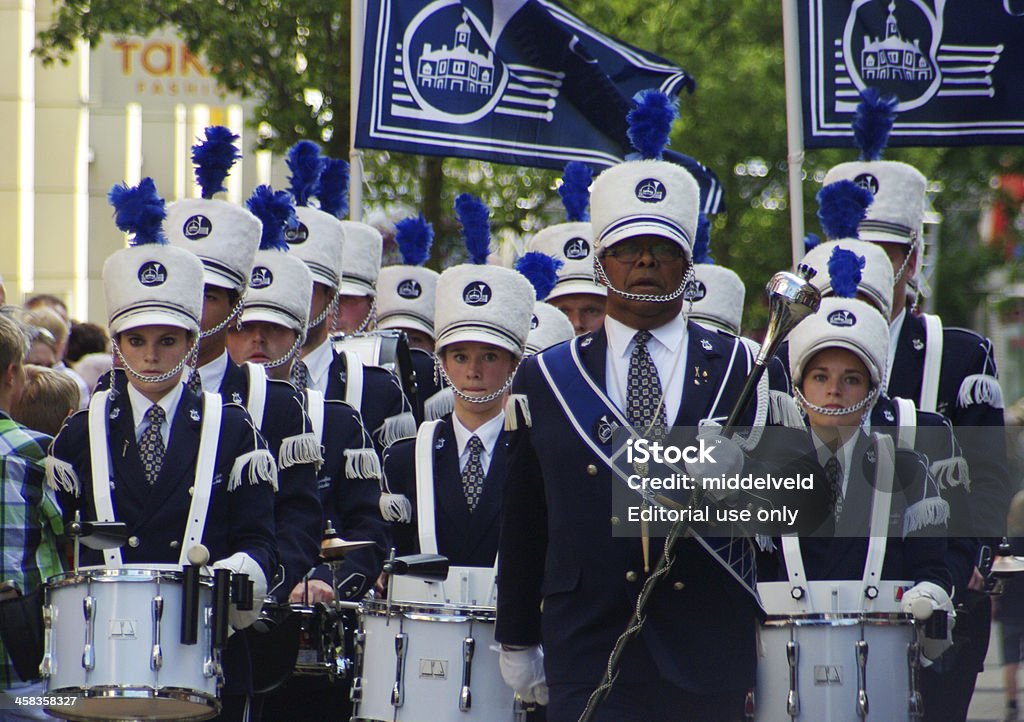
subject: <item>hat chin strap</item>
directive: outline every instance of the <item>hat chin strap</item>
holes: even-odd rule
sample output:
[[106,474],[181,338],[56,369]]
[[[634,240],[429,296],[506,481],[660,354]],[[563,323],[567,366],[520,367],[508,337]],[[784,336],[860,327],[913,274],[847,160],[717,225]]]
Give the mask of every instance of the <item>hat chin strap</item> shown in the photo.
[[198,338],[203,339],[215,335],[225,328],[235,319],[240,319],[240,314],[243,308],[246,294],[242,292],[239,297],[231,312],[223,321],[207,331],[201,331]]
[[798,387],[794,384],[793,389],[794,395],[804,408],[825,416],[841,416],[857,412],[874,404],[880,393],[881,387],[877,386],[872,389],[864,399],[857,403],[850,406],[836,409],[819,406],[807,400]]
[[[125,358],[116,340],[112,340],[112,348],[120,361],[122,366],[131,376],[144,383],[161,383],[172,378],[179,373],[180,373],[190,358],[197,355],[200,338],[198,333],[195,340],[189,350],[178,364],[172,369],[166,373],[155,376],[150,376],[141,374],[131,367],[131,366]],[[193,373],[197,373],[197,370],[193,369]]]
[[663,303],[671,302],[682,296],[694,276],[692,263],[677,288],[673,292],[664,295],[644,294],[635,294],[615,288],[608,278],[602,264],[595,255],[594,262],[595,283],[605,286],[611,291],[620,296],[629,300],[644,302]]
[[282,356],[275,360],[266,362],[262,364],[265,369],[273,369],[285,364],[292,360],[305,340],[305,333],[298,333],[295,341],[289,350]]
[[340,285],[335,291],[331,301],[328,303],[320,314],[309,322],[307,326],[307,330],[315,328],[325,321],[328,316],[338,305],[340,298]]
[[464,401],[475,404],[482,404],[489,403],[501,397],[510,387],[519,364],[518,361],[501,388],[494,392],[485,396],[480,397],[476,396],[471,396],[460,391],[452,381],[445,370],[439,358],[435,355],[434,361],[436,370],[440,373],[441,378],[445,381],[452,390],[453,394]]
[[359,325],[354,333],[362,333],[367,331],[370,327],[375,319],[376,309],[377,311],[376,300],[376,296],[371,296],[371,306],[366,316]]

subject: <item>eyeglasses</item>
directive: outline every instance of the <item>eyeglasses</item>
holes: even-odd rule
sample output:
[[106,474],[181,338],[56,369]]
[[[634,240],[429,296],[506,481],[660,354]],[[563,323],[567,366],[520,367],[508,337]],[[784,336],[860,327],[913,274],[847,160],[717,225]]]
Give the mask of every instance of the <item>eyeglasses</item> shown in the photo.
[[646,252],[651,254],[656,261],[665,262],[678,260],[684,257],[683,251],[676,243],[666,240],[662,240],[651,242],[628,240],[616,244],[606,250],[603,255],[612,257],[623,263],[634,263]]

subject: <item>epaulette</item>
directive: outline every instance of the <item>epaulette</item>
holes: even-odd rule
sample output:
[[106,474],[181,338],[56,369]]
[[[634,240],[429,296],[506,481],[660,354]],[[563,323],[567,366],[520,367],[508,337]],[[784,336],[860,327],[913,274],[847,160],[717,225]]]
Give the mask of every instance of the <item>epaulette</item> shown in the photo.
[[529,406],[528,397],[524,394],[510,394],[506,403],[504,427],[505,431],[515,431],[520,428],[532,428],[532,419]]

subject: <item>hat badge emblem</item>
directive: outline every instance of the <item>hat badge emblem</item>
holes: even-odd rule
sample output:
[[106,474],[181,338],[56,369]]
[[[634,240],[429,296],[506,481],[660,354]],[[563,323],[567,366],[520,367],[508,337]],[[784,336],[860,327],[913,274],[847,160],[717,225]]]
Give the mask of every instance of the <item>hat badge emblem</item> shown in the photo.
[[396,292],[399,297],[407,299],[414,299],[419,298],[422,294],[422,287],[415,279],[406,279],[397,286]]
[[469,284],[464,288],[463,295],[463,301],[470,306],[482,306],[487,304],[491,299],[492,292],[489,286],[480,280]]
[[156,261],[149,261],[142,265],[138,272],[138,279],[141,284],[148,287],[152,287],[161,285],[167,280],[167,272],[165,267],[160,263]]
[[663,201],[666,196],[666,190],[665,186],[660,180],[653,178],[648,178],[639,182],[635,189],[636,198],[641,201],[647,203],[657,203]]
[[854,182],[857,185],[869,191],[873,194],[877,195],[879,188],[879,183],[877,178],[873,175],[869,173],[862,173],[855,177]]
[[534,330],[538,327],[539,323],[538,317],[534,313],[531,317],[530,330]]
[[294,228],[286,228],[284,232],[286,242],[293,245],[305,242],[309,236],[309,232],[307,226],[300,221]]
[[563,253],[568,260],[576,260],[585,259],[590,253],[590,244],[584,238],[574,237],[565,243],[563,249]]
[[250,281],[250,287],[254,289],[260,289],[270,286],[273,282],[273,276],[270,270],[263,266],[258,266],[253,268]]
[[829,314],[826,320],[831,325],[839,327],[851,327],[855,325],[857,320],[855,315],[847,309],[839,309]]
[[684,292],[684,298],[688,301],[695,302],[703,300],[707,294],[707,288],[705,284],[698,280],[692,280],[687,286]]
[[182,229],[182,233],[187,239],[195,241],[201,240],[209,236],[213,231],[212,223],[208,218],[200,214],[189,217],[185,222]]

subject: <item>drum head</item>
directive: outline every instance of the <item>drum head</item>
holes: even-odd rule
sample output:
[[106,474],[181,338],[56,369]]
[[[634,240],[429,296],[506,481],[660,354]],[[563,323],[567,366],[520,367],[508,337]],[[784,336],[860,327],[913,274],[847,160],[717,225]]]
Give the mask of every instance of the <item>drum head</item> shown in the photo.
[[[205,720],[216,716],[221,709],[218,701],[188,690],[176,690],[165,688],[156,693],[151,690],[120,689],[116,690],[89,689],[88,694],[101,696],[76,696],[75,703],[69,706],[47,706],[47,712],[62,719],[91,721],[96,720]],[[58,692],[55,697],[66,697]]]

